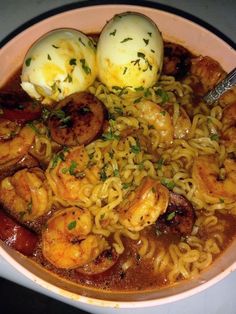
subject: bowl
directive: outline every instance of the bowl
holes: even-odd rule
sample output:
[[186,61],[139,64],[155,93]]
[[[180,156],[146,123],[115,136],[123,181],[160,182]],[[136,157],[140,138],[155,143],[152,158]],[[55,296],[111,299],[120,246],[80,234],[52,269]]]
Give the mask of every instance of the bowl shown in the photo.
[[[195,54],[207,55],[218,61],[227,72],[231,70],[235,65],[236,53],[234,49],[221,39],[206,29],[186,19],[171,13],[147,7],[130,5],[98,5],[96,6],[84,7],[67,11],[50,17],[28,28],[12,39],[4,45],[0,52],[1,65],[0,72],[0,87],[4,84],[11,75],[21,66],[24,56],[31,45],[41,36],[51,30],[58,28],[73,28],[78,29],[86,33],[96,33],[100,31],[106,22],[116,14],[127,11],[133,11],[142,13],[150,17],[158,26],[162,33],[165,40],[171,41],[183,45]],[[118,292],[110,292],[82,287],[68,281],[61,279],[37,265],[29,259],[14,251],[4,244],[0,243],[0,255],[12,266],[29,279],[44,288],[68,299],[96,306],[119,308],[131,308],[150,307],[179,300],[188,297],[201,291],[216,283],[236,269],[236,239],[217,260],[205,271],[199,276],[192,280],[184,281],[180,284],[154,291],[149,291],[133,293]]]

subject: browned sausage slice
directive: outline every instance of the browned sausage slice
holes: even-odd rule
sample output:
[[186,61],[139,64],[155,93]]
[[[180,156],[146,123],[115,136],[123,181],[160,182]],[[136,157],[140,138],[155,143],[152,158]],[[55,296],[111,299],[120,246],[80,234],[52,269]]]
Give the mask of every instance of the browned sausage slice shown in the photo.
[[194,210],[192,205],[184,196],[174,193],[170,191],[169,204],[165,213],[159,217],[156,223],[156,227],[158,232],[163,233],[169,233],[183,235],[187,235],[191,234],[192,230],[194,224],[196,219]]
[[32,255],[36,248],[38,240],[38,237],[32,232],[21,226],[11,218],[2,211],[0,209],[0,239],[6,243],[9,246],[20,252],[25,255],[30,256]]
[[190,69],[191,62],[190,61],[191,55],[187,49],[180,45],[171,43],[165,43],[164,48],[164,50],[163,71],[162,69],[163,74],[168,75],[174,76],[177,79],[181,79],[187,74]]
[[105,114],[106,110],[104,104],[98,99],[90,93],[84,92],[73,94],[67,97],[59,103],[49,119],[49,126],[51,134],[52,139],[59,144],[69,146],[84,145],[88,144],[98,137],[102,133],[103,129],[103,124],[105,120]]

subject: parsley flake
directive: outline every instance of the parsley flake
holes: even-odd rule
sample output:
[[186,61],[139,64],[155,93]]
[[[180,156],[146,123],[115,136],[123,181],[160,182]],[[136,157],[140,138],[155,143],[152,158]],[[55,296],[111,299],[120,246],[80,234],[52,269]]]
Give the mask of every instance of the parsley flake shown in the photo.
[[171,179],[166,178],[162,178],[161,180],[161,184],[162,184],[168,188],[170,190],[174,190],[172,189],[176,186],[175,185],[174,181],[169,180]]
[[111,36],[115,36],[115,35],[117,31],[116,29],[112,32],[108,34]]
[[77,223],[75,220],[73,221],[71,221],[67,226],[68,230],[71,230],[75,228]]
[[87,75],[91,73],[91,70],[87,63],[85,59],[80,59],[80,62],[82,66],[82,68]]
[[77,62],[75,58],[71,58],[73,59],[70,59],[69,64],[72,65],[76,65],[77,63]]
[[132,40],[134,39],[130,37],[126,37],[128,38],[124,38],[121,42],[120,40],[120,43],[124,43],[128,41]]
[[33,58],[27,58],[25,62],[26,66],[29,67],[31,63],[32,59]]
[[215,133],[216,134],[212,134],[210,137],[211,140],[214,141],[218,141],[219,139],[219,135]]

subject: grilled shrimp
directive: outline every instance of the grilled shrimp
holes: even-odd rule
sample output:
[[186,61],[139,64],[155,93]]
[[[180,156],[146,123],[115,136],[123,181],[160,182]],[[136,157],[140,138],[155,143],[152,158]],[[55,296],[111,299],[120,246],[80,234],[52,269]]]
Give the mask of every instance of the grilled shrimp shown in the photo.
[[85,92],[73,94],[67,97],[58,104],[54,113],[49,120],[49,126],[52,138],[56,142],[63,145],[73,146],[85,144],[88,144],[96,138],[102,133],[104,121],[105,121],[105,107],[102,102],[93,95]]
[[194,161],[192,173],[193,180],[196,185],[198,190],[206,201],[213,202],[217,202],[221,199],[232,202],[232,201],[236,201],[236,161],[231,159],[226,159],[224,163],[225,178],[220,179],[220,168],[216,157],[212,155],[206,155],[197,157]]
[[191,74],[196,75],[199,79],[203,89],[202,93],[205,93],[212,89],[216,84],[224,78],[226,74],[218,62],[207,56],[204,57],[200,56],[201,57],[193,58],[191,61],[191,71],[190,69]]
[[167,188],[162,185],[157,181],[149,177],[144,177],[139,187],[135,191],[130,193],[128,197],[121,203],[118,209],[119,215],[119,220],[121,224],[131,231],[139,231],[152,224],[154,224],[157,219],[160,215],[164,213],[168,205],[169,197],[169,192]]
[[51,191],[48,185],[42,170],[38,168],[34,168],[30,169],[24,169],[17,172],[12,176],[4,178],[0,183],[0,202],[12,215],[16,217],[22,221],[31,221],[41,216],[50,210],[51,206]]
[[13,160],[17,161],[21,159],[23,156],[27,154],[34,141],[35,136],[35,132],[28,126],[24,126],[20,131],[14,138],[6,140],[7,141],[0,141],[0,165],[10,162]]
[[89,211],[89,210],[76,207],[70,207],[57,212],[48,220],[47,225],[42,234],[42,251],[45,258],[51,263],[58,268],[69,269],[80,267],[96,259],[102,252],[108,248],[108,243],[101,235],[95,235],[91,233],[93,224],[92,216]]
[[185,108],[180,107],[179,110],[179,112],[176,118],[174,116],[174,109],[172,105],[168,105],[167,104],[166,109],[170,115],[173,121],[174,131],[174,138],[180,139],[184,138],[184,139],[188,138],[188,135],[191,128],[191,121],[188,115],[184,109]]
[[47,171],[48,180],[50,184],[55,195],[62,199],[66,201],[71,205],[77,205],[80,200],[88,197],[84,188],[87,190],[89,185],[99,183],[99,168],[95,165],[88,167],[89,162],[89,158],[88,154],[83,146],[78,146],[73,148],[66,152],[59,152],[54,158],[51,162]]
[[161,142],[169,144],[172,143],[174,131],[172,121],[170,116],[169,113],[162,108],[160,106],[153,102],[148,100],[144,100],[134,105],[137,113],[139,117],[145,120],[148,124],[153,126],[155,130],[159,132],[161,137]]
[[221,136],[222,140],[223,138],[224,144],[228,147],[232,147],[234,151],[236,148],[236,100],[235,102],[226,107],[223,112],[223,116],[222,120],[223,124],[223,128]]

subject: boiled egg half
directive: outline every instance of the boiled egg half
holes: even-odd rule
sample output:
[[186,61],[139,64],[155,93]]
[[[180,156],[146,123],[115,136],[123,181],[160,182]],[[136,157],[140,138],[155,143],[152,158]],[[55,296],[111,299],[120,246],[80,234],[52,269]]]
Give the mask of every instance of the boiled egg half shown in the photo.
[[120,88],[128,88],[132,89],[141,88],[148,88],[154,85],[158,79],[162,68],[163,58],[163,40],[160,31],[154,22],[148,16],[134,12],[127,12],[121,14],[115,15],[105,26],[102,31],[98,42],[97,51],[98,77],[110,90],[116,90]]
[[31,97],[41,101],[44,104],[48,105],[61,100],[72,93],[86,90],[94,81],[97,74],[96,57],[96,50],[92,40],[82,32],[72,29],[58,29],[48,33],[34,43],[25,56],[21,78],[21,86]]

